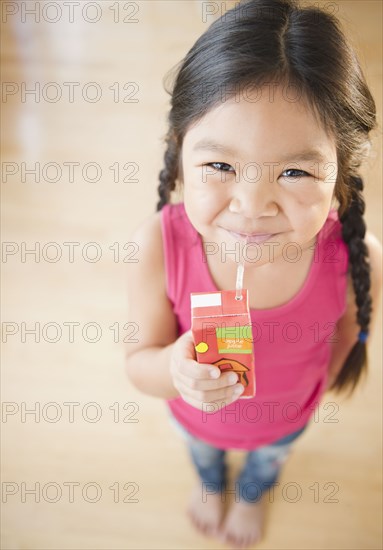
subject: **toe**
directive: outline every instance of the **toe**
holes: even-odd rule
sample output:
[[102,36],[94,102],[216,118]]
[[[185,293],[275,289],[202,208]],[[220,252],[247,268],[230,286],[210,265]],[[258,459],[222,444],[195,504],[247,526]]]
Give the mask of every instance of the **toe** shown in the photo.
[[234,549],[235,548],[236,548],[239,542],[238,539],[231,534],[229,533],[227,537],[227,540],[228,544],[232,545]]
[[217,530],[217,527],[213,522],[206,527],[206,534],[211,535],[209,536],[213,536],[215,535]]
[[227,542],[226,535],[226,533],[222,530],[217,533],[217,537],[220,542],[224,544]]
[[237,550],[243,548],[242,544],[242,540],[241,538],[231,537],[231,540],[232,550]]
[[232,536],[230,532],[226,529],[225,529],[222,534],[222,542],[226,544],[232,544]]
[[199,531],[203,532],[204,530],[204,526],[203,522],[200,521],[199,518],[196,518],[196,525]]

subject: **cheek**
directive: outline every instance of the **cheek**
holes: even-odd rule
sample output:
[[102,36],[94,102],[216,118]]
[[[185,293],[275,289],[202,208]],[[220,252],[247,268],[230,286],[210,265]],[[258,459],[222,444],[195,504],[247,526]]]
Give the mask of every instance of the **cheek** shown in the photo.
[[209,188],[206,183],[205,186],[189,184],[185,182],[184,189],[184,205],[189,218],[197,229],[198,230],[202,230],[203,226],[211,224],[224,207],[222,196],[211,188]]
[[302,186],[299,190],[297,189],[290,193],[290,200],[288,211],[289,218],[292,222],[295,232],[300,235],[300,238],[304,241],[311,239],[314,235],[318,233],[326,221],[331,205],[333,189],[334,185],[322,181],[312,185]]
[[217,179],[207,178],[204,181],[200,171],[198,170],[188,175],[184,182],[184,200],[189,202],[191,204],[195,204],[199,209],[208,210],[212,212],[222,208],[226,203],[228,199],[228,185],[222,182]]
[[330,204],[333,193],[334,184],[321,181],[317,183],[311,182],[294,187],[290,192],[290,195],[298,205],[302,207],[317,206],[323,205],[325,207]]

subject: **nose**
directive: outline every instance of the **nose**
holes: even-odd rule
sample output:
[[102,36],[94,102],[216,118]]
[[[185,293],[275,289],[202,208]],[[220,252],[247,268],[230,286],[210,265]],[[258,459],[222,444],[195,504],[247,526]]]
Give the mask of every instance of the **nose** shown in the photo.
[[247,218],[255,219],[265,217],[273,217],[277,215],[280,209],[279,207],[278,198],[273,182],[269,181],[266,174],[256,179],[243,176],[233,185],[229,207],[230,212],[236,213]]

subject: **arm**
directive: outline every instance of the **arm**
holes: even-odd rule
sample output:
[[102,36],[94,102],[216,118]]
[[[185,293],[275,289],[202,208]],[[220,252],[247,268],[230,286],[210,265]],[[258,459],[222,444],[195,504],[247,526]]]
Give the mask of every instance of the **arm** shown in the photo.
[[125,364],[128,377],[135,387],[144,393],[170,400],[180,395],[174,386],[170,373],[170,361],[173,345],[177,338],[176,319],[166,293],[166,287],[160,217],[160,211],[146,220],[135,232],[131,239],[139,246],[138,263],[127,263],[127,287],[129,320],[137,325],[139,331],[135,336],[138,342],[127,342],[125,349]]
[[[221,373],[218,368],[210,364],[200,364],[196,360],[191,330],[177,338],[177,321],[170,302],[166,294],[166,286],[160,218],[159,212],[146,221],[135,233],[132,238],[139,246],[139,262],[128,264],[128,299],[129,319],[138,325],[137,342],[127,342],[126,347],[126,372],[133,385],[142,392],[165,399],[171,399],[179,397],[197,409],[206,410],[206,403],[215,403],[214,411],[236,401],[243,390],[242,384],[238,383],[238,376],[231,380],[230,373]],[[215,374],[211,375],[212,369]]]
[[[338,341],[333,344],[331,360],[329,367],[327,388],[329,388],[336,378],[353,346],[357,340],[360,328],[356,320],[357,306],[356,308],[355,297],[351,278],[349,275],[348,286],[346,311],[337,324],[337,329],[336,334]],[[368,249],[371,269],[371,287],[370,291],[372,300],[372,312],[369,330],[371,336],[376,322],[377,312],[382,285],[382,246],[376,237],[372,233],[366,232],[365,241]]]

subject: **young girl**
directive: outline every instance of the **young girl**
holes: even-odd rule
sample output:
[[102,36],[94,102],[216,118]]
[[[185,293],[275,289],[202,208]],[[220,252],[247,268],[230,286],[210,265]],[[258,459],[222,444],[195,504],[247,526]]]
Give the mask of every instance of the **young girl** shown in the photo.
[[[366,349],[382,282],[380,242],[365,229],[363,183],[358,171],[370,145],[369,132],[376,127],[375,106],[356,57],[333,15],[314,7],[301,7],[293,0],[252,0],[241,3],[213,23],[200,37],[180,65],[173,86],[164,168],[160,174],[158,210],[131,237],[139,246],[139,262],[129,264],[129,317],[139,325],[138,343],[127,345],[127,375],[140,391],[167,400],[171,417],[185,439],[200,480],[192,495],[188,511],[196,528],[240,549],[261,539],[264,495],[275,484],[292,445],[306,427],[326,388],[352,391],[367,367]],[[237,262],[244,262],[243,287],[248,289],[253,338],[257,394],[251,399],[238,399],[244,388],[234,373],[222,372],[213,365],[197,363],[191,331],[190,293],[235,289]],[[234,503],[224,516],[226,477],[225,453],[232,448],[246,451],[243,469],[236,482]],[[183,192],[183,202],[171,205],[171,191]],[[246,252],[239,246],[247,238]]]

